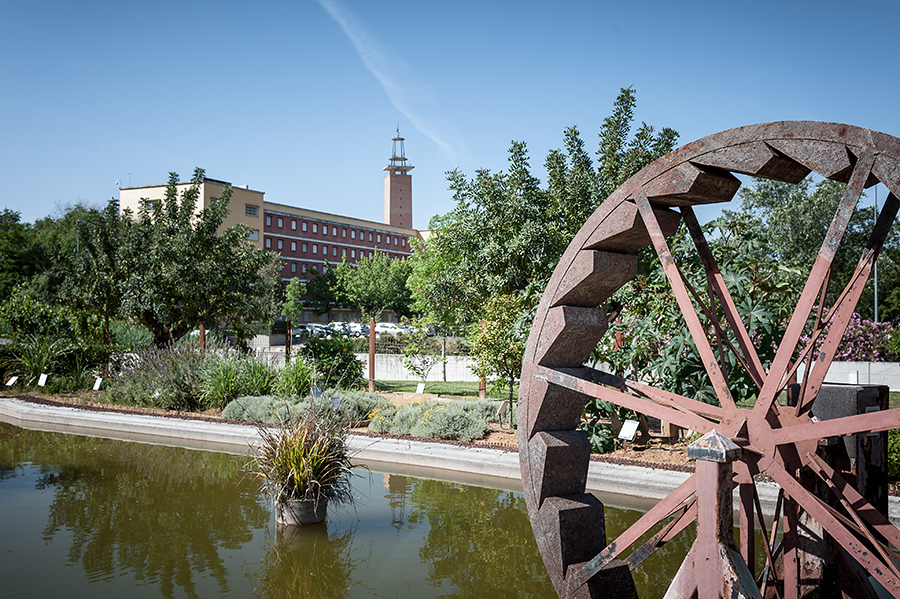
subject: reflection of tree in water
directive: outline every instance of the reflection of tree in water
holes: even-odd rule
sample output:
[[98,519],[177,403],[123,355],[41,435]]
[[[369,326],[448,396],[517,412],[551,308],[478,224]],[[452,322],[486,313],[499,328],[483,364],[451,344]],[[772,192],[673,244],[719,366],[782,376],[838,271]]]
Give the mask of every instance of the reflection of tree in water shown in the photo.
[[429,579],[438,585],[445,581],[452,582],[459,590],[451,596],[463,598],[501,597],[506,596],[545,598],[556,596],[534,542],[523,498],[516,493],[428,480],[412,479],[409,522],[428,522],[429,530],[419,555],[429,567]]
[[351,577],[353,571],[365,558],[352,558],[354,527],[339,533],[329,534],[327,521],[321,524],[298,526],[277,526],[274,538],[267,532],[263,547],[263,559],[261,563],[245,567],[245,573],[253,586],[254,596],[267,599],[282,597],[313,599],[337,599],[348,596],[350,588],[354,583]]
[[253,530],[265,525],[270,514],[260,501],[257,488],[239,469],[240,458],[223,454],[22,430],[16,435],[5,435],[0,448],[0,470],[13,470],[27,462],[44,464],[37,486],[55,490],[43,539],[50,543],[61,529],[71,530],[72,542],[67,558],[72,565],[80,563],[91,580],[118,575],[123,570],[130,571],[137,581],[159,584],[164,597],[172,597],[177,586],[190,597],[197,597],[193,574],[206,572],[217,582],[221,592],[228,592],[226,572],[217,548],[235,549],[252,539]]

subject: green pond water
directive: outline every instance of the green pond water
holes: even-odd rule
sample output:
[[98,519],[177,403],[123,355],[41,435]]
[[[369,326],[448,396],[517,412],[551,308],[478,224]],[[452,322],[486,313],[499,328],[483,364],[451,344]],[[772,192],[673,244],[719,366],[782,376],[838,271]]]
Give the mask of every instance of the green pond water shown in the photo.
[[[12,598],[191,597],[388,597],[392,598],[495,597],[556,597],[534,543],[521,493],[358,469],[354,484],[355,505],[348,507],[330,506],[327,524],[303,527],[284,535],[278,528],[256,482],[242,472],[247,457],[193,450],[27,430],[0,422],[0,596]],[[641,598],[662,596],[691,541],[687,535],[666,546],[634,572]],[[607,532],[612,539],[640,516],[640,511],[606,508]]]

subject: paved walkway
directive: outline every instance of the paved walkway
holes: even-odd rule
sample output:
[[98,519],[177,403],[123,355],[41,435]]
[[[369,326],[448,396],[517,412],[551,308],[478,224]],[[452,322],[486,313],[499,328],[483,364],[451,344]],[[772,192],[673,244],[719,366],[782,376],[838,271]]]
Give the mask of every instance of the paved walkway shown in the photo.
[[[259,440],[256,426],[86,410],[70,407],[56,407],[34,404],[16,399],[0,398],[0,420],[30,429],[45,430],[244,454]],[[518,454],[495,449],[396,439],[385,439],[351,435],[349,445],[355,453],[355,463],[369,466],[373,470],[416,475],[521,491],[521,484]],[[688,478],[688,473],[634,466],[626,466],[601,462],[590,462],[587,489],[599,494],[604,502],[615,506],[647,509]],[[775,484],[757,484],[764,511],[772,514],[778,490]],[[900,500],[892,497],[890,507],[891,520],[900,524]]]

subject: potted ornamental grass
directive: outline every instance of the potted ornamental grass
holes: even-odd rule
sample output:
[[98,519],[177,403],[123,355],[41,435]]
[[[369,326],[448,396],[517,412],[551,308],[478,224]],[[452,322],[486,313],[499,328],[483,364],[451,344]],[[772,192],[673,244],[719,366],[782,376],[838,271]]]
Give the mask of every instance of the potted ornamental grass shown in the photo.
[[295,415],[280,428],[260,428],[261,442],[249,469],[261,482],[263,488],[275,504],[277,523],[283,525],[297,525],[318,523],[325,520],[328,503],[352,502],[350,456],[347,444],[348,430],[334,410],[311,407]]

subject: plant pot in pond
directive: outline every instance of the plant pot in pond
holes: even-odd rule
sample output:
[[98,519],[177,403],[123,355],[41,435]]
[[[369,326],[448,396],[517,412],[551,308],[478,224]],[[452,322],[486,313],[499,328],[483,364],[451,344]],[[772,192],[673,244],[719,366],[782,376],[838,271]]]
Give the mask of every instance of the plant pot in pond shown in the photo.
[[292,526],[315,524],[325,521],[327,513],[327,499],[311,500],[302,500],[290,499],[281,501],[276,504],[276,522],[281,525]]

